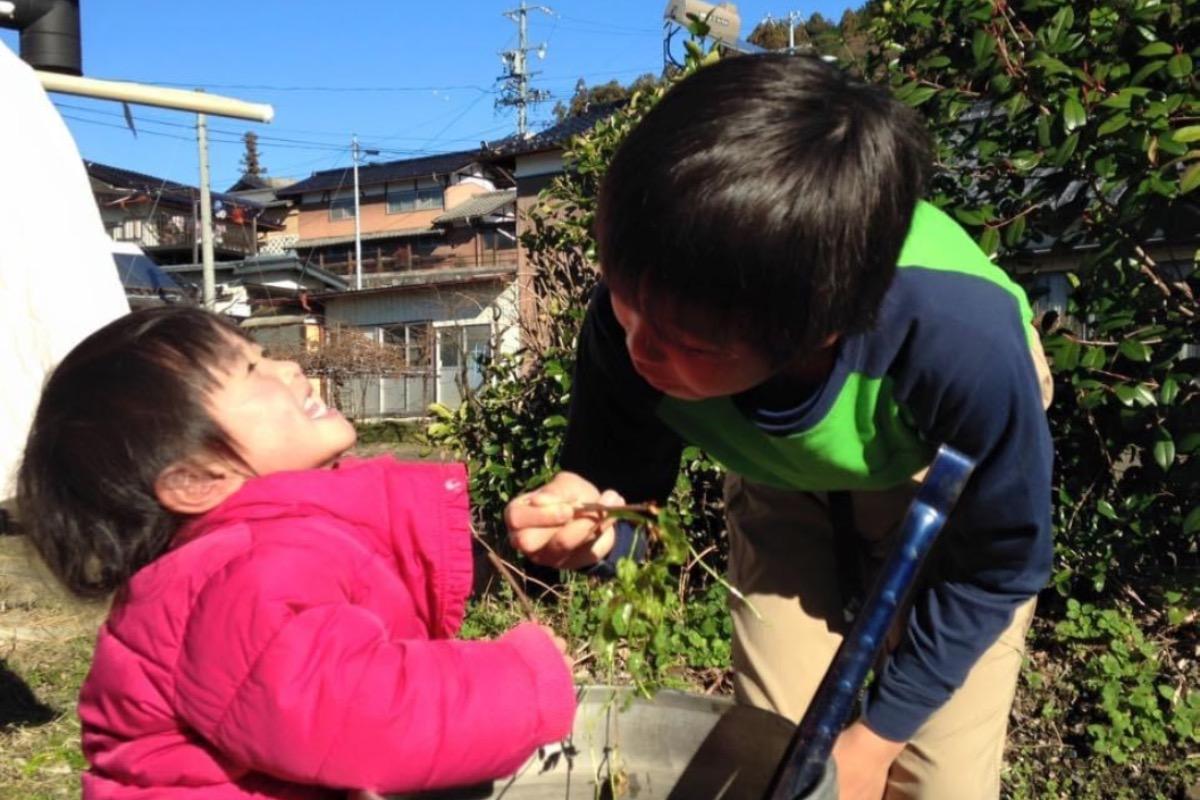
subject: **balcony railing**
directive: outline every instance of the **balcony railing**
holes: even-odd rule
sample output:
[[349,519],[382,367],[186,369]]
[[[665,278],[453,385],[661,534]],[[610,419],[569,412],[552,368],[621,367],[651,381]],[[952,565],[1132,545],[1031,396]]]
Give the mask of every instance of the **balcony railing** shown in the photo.
[[[133,242],[146,249],[193,247],[199,245],[199,226],[192,216],[186,215],[157,214],[147,218],[127,219],[110,230],[115,240]],[[237,223],[227,220],[213,220],[213,239],[214,247],[250,255],[257,252],[256,233],[252,223]]]

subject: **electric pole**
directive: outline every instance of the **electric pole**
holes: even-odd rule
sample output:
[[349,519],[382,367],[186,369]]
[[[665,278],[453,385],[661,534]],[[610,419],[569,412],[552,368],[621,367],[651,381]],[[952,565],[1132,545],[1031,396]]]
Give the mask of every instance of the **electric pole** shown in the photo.
[[362,266],[360,205],[359,170],[360,156],[364,153],[371,155],[378,155],[380,151],[376,149],[361,149],[356,134],[352,134],[352,149],[354,208],[355,274],[355,289],[362,289]]
[[788,38],[789,40],[788,53],[795,53],[795,29],[796,23],[800,16],[799,12],[795,11],[789,11],[788,16]]
[[[505,82],[500,95],[496,102],[496,106],[516,106],[518,114],[517,134],[522,137],[527,136],[527,106],[548,100],[550,96],[548,91],[541,89],[534,89],[529,86],[529,80],[533,73],[528,70],[527,55],[529,51],[527,36],[527,20],[529,11],[540,11],[550,16],[555,12],[546,6],[526,6],[525,0],[521,0],[519,8],[504,12],[503,15],[518,24],[518,45],[516,49],[503,51],[499,54],[506,71],[499,79]],[[539,58],[544,58],[547,46],[543,43],[539,45],[536,52]]]
[[355,289],[362,290],[361,238],[360,207],[359,173],[358,169],[359,159],[359,146],[356,134],[352,138],[353,187],[354,203],[354,231],[355,253]]
[[199,113],[196,120],[199,157],[200,185],[199,189],[202,265],[202,283],[203,305],[209,311],[215,311],[215,273],[208,150],[207,127],[207,114]]

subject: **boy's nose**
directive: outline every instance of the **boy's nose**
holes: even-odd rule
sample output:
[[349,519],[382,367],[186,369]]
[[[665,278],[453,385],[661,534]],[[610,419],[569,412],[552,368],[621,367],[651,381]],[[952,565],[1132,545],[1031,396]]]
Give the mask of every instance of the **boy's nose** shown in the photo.
[[647,327],[641,324],[634,324],[626,332],[626,345],[631,357],[635,362],[648,363],[658,363],[664,360],[664,355],[662,350]]

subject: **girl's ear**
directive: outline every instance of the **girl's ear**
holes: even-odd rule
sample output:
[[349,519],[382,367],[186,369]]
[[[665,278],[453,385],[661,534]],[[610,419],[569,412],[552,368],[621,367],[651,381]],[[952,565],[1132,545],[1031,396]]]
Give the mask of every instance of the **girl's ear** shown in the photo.
[[214,508],[238,490],[245,483],[245,477],[226,467],[216,464],[206,465],[188,461],[174,463],[161,472],[155,483],[155,493],[160,503],[167,509],[175,513],[187,515],[200,515]]

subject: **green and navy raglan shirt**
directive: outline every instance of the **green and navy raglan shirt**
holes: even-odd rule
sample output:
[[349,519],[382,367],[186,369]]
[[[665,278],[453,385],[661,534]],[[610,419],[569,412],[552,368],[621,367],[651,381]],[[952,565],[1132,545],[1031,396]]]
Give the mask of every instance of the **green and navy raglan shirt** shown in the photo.
[[[787,407],[762,407],[752,390],[743,395],[698,401],[680,401],[658,393],[634,372],[604,284],[596,287],[581,334],[561,468],[581,474],[602,489],[615,489],[629,501],[666,498],[675,482],[683,442],[698,445],[727,468],[755,482],[802,491],[871,490],[902,486],[931,461],[938,443],[946,443],[977,460],[977,467],[943,535],[941,578],[915,597],[904,640],[886,661],[866,701],[865,721],[880,736],[905,741],[961,685],[972,665],[1010,623],[1014,610],[1044,587],[1051,571],[1050,496],[1052,445],[1029,344],[1035,333],[1026,297],[956,223],[931,205],[920,203],[873,329],[841,339],[834,367],[825,382]],[[630,550],[626,536],[613,554]]]

